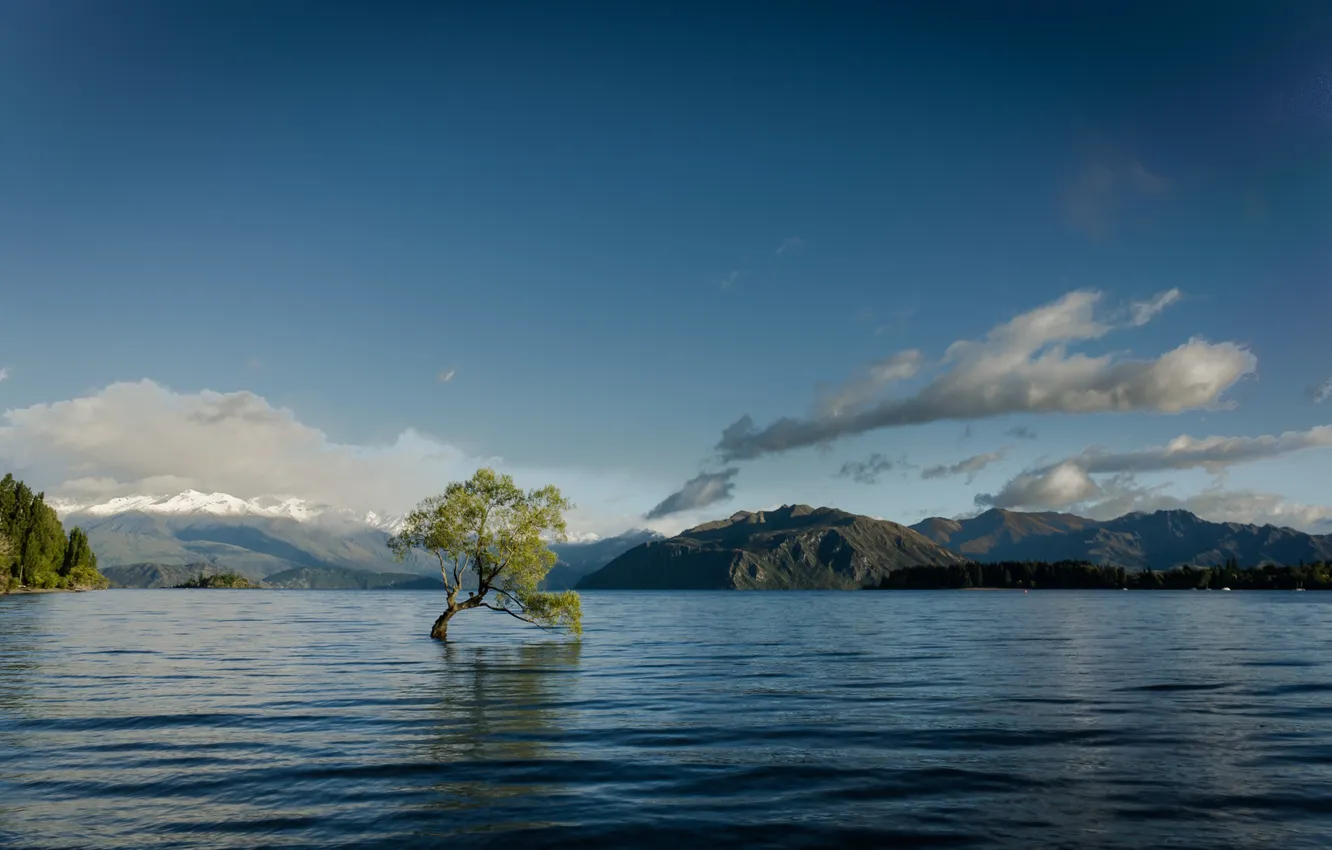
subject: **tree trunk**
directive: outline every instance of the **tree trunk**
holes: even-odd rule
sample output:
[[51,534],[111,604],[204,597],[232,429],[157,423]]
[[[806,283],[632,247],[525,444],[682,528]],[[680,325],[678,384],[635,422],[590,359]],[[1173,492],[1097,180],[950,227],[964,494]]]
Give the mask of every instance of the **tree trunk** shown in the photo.
[[443,641],[447,641],[447,630],[448,622],[457,611],[452,605],[437,618],[433,625],[430,635],[432,639]]

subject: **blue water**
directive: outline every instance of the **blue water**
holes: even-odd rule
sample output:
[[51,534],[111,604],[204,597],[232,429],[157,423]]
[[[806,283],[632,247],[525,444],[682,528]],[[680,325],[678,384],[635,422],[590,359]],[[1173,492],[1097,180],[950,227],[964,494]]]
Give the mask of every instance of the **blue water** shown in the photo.
[[496,613],[472,611],[456,620],[446,647],[425,637],[440,598],[430,592],[173,591],[151,590],[0,598],[0,845],[19,847],[755,847],[848,846],[1293,848],[1332,846],[1332,593],[1149,592],[589,593],[584,598],[587,632],[581,644],[552,638]]

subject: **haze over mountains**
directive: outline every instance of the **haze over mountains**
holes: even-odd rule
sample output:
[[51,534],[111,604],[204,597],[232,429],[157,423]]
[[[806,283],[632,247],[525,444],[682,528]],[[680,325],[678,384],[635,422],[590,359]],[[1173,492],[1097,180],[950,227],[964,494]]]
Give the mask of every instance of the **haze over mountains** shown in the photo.
[[[417,552],[398,564],[386,546],[390,535],[399,528],[403,518],[364,514],[296,499],[265,498],[245,500],[226,494],[188,490],[174,497],[131,496],[99,504],[53,503],[66,525],[83,527],[106,575],[119,586],[144,587],[172,586],[197,575],[232,571],[269,586],[296,588],[330,588],[431,587],[438,583],[438,564]],[[552,547],[561,558],[546,580],[550,589],[567,589],[629,548],[660,536],[654,531],[634,530],[610,539],[586,534]]]
[[[1001,560],[1081,560],[1136,569],[1168,569],[1179,564],[1216,565],[1234,557],[1242,566],[1332,559],[1332,535],[1312,535],[1291,528],[1208,522],[1184,510],[1129,514],[1104,522],[1056,512],[1032,513],[993,509],[967,519],[929,518],[909,527],[834,509],[795,505],[773,511],[737,512],[728,518],[699,525],[669,539],[652,530],[636,529],[604,539],[591,535],[552,546],[560,559],[546,580],[547,588],[846,588],[876,585],[885,573],[903,566]],[[239,499],[225,494],[188,491],[170,498],[128,497],[97,505],[56,504],[67,524],[83,527],[107,576],[122,586],[170,586],[199,573],[232,571],[271,586],[320,588],[431,587],[437,580],[437,563],[417,553],[398,564],[385,544],[402,519],[353,512],[294,499]]]

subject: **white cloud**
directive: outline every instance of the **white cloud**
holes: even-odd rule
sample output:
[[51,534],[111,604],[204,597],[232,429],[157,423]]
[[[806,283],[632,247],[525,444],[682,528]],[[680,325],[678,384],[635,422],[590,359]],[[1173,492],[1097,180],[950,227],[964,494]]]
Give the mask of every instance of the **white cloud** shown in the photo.
[[1115,454],[1094,447],[1057,463],[1018,475],[996,494],[981,494],[975,499],[978,505],[1008,508],[1064,509],[1101,494],[1099,489],[1072,485],[1075,469],[1080,479],[1090,483],[1094,474],[1129,474],[1200,469],[1215,474],[1230,466],[1272,458],[1310,449],[1332,447],[1332,426],[1316,426],[1307,430],[1252,437],[1231,437],[1211,436],[1200,440],[1184,434],[1164,445]]
[[1012,509],[1045,510],[1061,510],[1102,495],[1102,490],[1083,468],[1072,462],[1064,462],[1035,473],[1025,473],[1010,480],[998,494],[979,494],[975,500],[978,506]]
[[738,472],[737,468],[731,467],[716,473],[702,473],[686,482],[680,490],[668,496],[644,515],[648,519],[660,519],[673,514],[694,511],[731,498],[734,487],[732,480]]
[[729,290],[743,276],[744,272],[739,270],[733,270],[717,281],[718,287],[723,290]]
[[557,484],[582,507],[570,517],[579,521],[576,530],[619,531],[625,526],[604,529],[598,517],[608,514],[606,494],[631,488],[616,475],[591,475],[574,470],[513,468],[498,458],[479,457],[410,429],[384,445],[338,444],[321,430],[299,421],[294,414],[248,391],[177,393],[148,379],[135,383],[117,383],[87,397],[7,411],[0,418],[0,462],[51,496],[87,503],[128,495],[174,495],[186,489],[226,493],[244,499],[266,496],[290,496],[360,511],[399,513],[453,481],[469,477],[479,466],[490,465],[513,474],[521,487]]
[[11,376],[7,368],[0,368],[0,382],[6,380]]
[[355,509],[404,508],[441,484],[439,473],[469,474],[479,460],[409,430],[388,446],[360,446],[335,444],[322,431],[299,422],[292,411],[271,406],[266,400],[250,392],[179,394],[146,379],[136,383],[114,383],[95,395],[5,412],[0,430],[0,455],[24,469],[32,469],[54,490],[71,497],[101,499],[122,495],[180,492],[184,488],[225,492],[243,499],[286,493]]
[[1187,510],[1208,521],[1292,527],[1308,531],[1325,532],[1332,521],[1332,507],[1302,504],[1288,500],[1276,494],[1242,490],[1209,489],[1180,499],[1153,490],[1129,490],[1088,506],[1082,513],[1093,519],[1111,519],[1132,511]]
[[935,479],[963,475],[967,476],[967,483],[971,483],[976,475],[990,465],[1003,459],[1009,450],[1008,446],[995,451],[971,456],[951,465],[938,465],[924,469],[921,473],[921,479]]
[[799,237],[787,237],[776,250],[776,254],[780,256],[790,251],[796,250],[803,246],[804,240]]
[[1208,521],[1292,527],[1312,532],[1326,532],[1332,523],[1332,507],[1295,502],[1277,494],[1245,490],[1228,490],[1218,485],[1188,496],[1178,497],[1165,492],[1170,485],[1141,486],[1130,473],[1113,476],[1098,484],[1076,465],[1066,462],[1053,468],[1047,476],[1018,476],[1005,489],[1006,498],[976,499],[979,506],[1056,510],[1074,509],[1079,514],[1095,520],[1110,520],[1131,512],[1149,513],[1160,510],[1186,510]]
[[436,379],[440,383],[448,383],[456,376],[456,369],[447,369],[449,370],[440,372]]
[[862,374],[838,387],[819,401],[816,408],[816,415],[834,418],[859,411],[876,398],[887,385],[910,378],[917,374],[923,361],[923,356],[919,350],[907,350],[889,356],[869,365]]
[[[1136,474],[1201,469],[1218,476],[1231,466],[1273,458],[1311,449],[1332,447],[1332,426],[1318,426],[1305,430],[1253,437],[1211,437],[1197,439],[1184,434],[1163,445],[1117,454],[1093,448],[1048,466],[1026,472],[1010,480],[997,494],[979,494],[975,499],[977,506],[1037,510],[1073,510],[1094,518],[1110,518],[1131,511],[1182,508],[1214,521],[1269,522],[1308,528],[1332,517],[1332,509],[1289,502],[1277,494],[1225,490],[1219,485],[1184,500],[1161,493],[1168,485],[1143,488],[1133,479]],[[1109,476],[1098,484],[1093,475]]]
[[1161,312],[1182,297],[1181,291],[1177,288],[1173,288],[1155,296],[1147,301],[1134,302],[1130,305],[1131,323],[1135,327],[1147,324]]
[[1228,466],[1276,457],[1305,450],[1332,446],[1332,426],[1322,425],[1303,431],[1290,431],[1277,435],[1263,435],[1255,437],[1230,437],[1212,436],[1200,439],[1183,434],[1165,445],[1121,453],[1112,453],[1090,448],[1071,460],[1092,473],[1144,472],[1201,468],[1214,473]]
[[[867,407],[871,392],[886,383],[876,379],[875,366],[896,364],[900,371],[886,373],[897,378],[904,363],[918,369],[923,361],[918,351],[901,352],[870,367],[867,374],[844,385],[808,419],[783,418],[760,430],[747,415],[726,428],[717,447],[725,460],[739,460],[820,444],[867,431],[946,420],[971,420],[1019,412],[1084,414],[1089,413],[1143,411],[1173,413],[1219,405],[1221,394],[1256,368],[1256,357],[1236,343],[1209,343],[1197,337],[1152,360],[1124,359],[1111,354],[1092,356],[1068,353],[1069,343],[1099,339],[1117,327],[1095,316],[1102,294],[1082,289],[995,327],[983,339],[957,341],[947,348],[936,376],[912,396],[885,399]],[[1147,304],[1168,304],[1168,293],[1155,298]]]

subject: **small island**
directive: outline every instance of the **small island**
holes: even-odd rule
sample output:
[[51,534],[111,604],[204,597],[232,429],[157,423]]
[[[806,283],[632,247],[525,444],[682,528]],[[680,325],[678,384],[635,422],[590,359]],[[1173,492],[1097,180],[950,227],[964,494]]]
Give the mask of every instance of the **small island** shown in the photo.
[[174,589],[257,589],[260,585],[253,584],[242,575],[232,572],[209,575],[201,574],[180,584],[174,585]]
[[64,590],[79,591],[108,588],[109,580],[98,571],[96,557],[84,532],[76,526],[67,535],[55,510],[45,503],[45,493],[35,493],[24,483],[8,473],[0,482],[0,594]]

